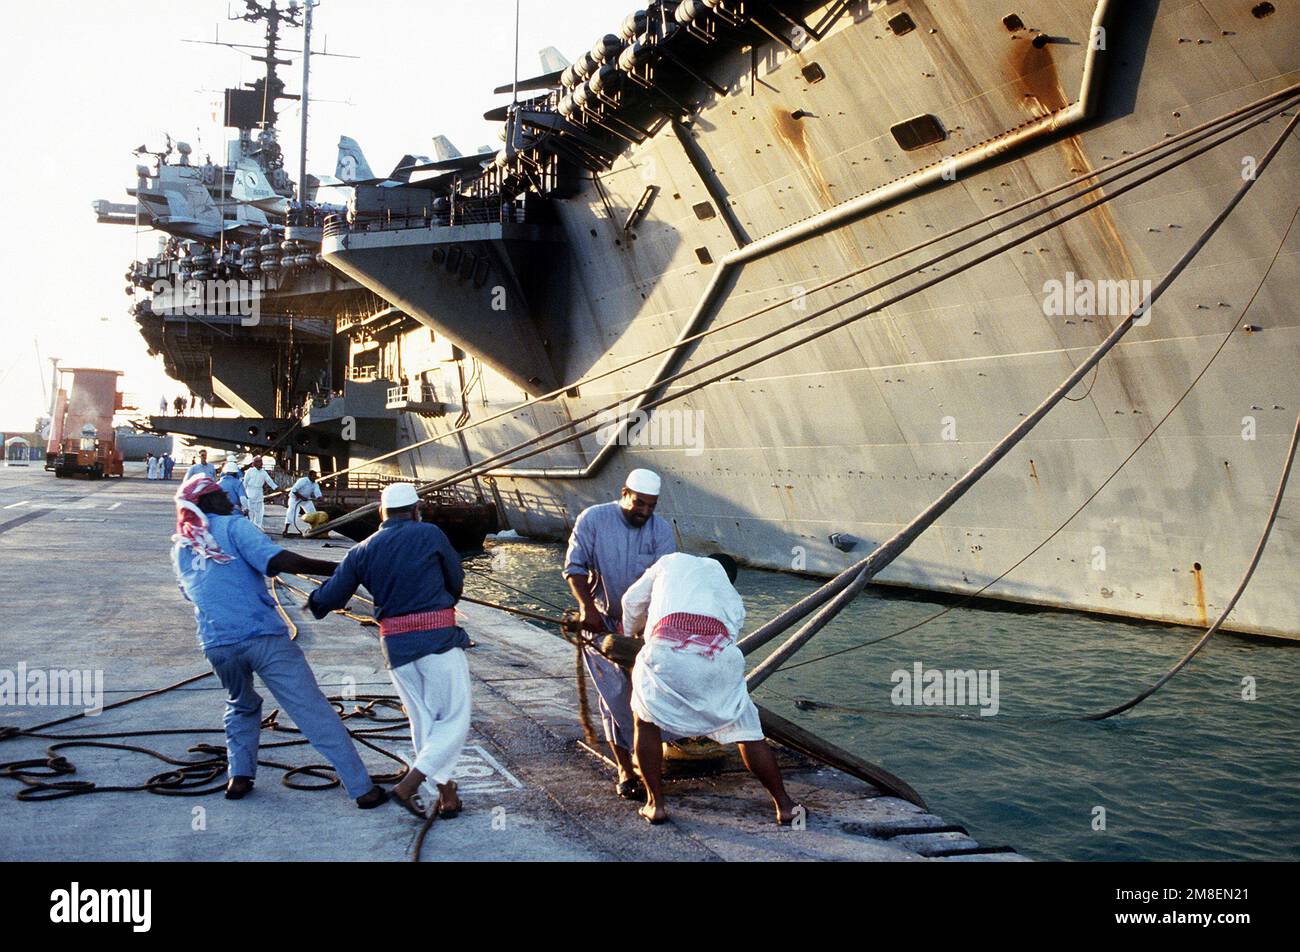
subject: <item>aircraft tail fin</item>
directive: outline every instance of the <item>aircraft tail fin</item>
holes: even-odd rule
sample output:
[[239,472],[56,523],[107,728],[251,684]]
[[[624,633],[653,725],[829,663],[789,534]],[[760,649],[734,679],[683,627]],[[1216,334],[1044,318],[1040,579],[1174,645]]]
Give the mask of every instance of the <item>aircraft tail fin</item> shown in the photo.
[[548,73],[560,71],[570,65],[570,61],[554,46],[549,46],[538,52],[543,72]]
[[336,168],[335,177],[345,183],[372,180],[376,178],[356,140],[347,136],[341,136],[339,143],[339,154]]
[[445,135],[438,135],[433,138],[434,156],[435,161],[441,161],[455,158],[459,158],[463,155],[450,140]]

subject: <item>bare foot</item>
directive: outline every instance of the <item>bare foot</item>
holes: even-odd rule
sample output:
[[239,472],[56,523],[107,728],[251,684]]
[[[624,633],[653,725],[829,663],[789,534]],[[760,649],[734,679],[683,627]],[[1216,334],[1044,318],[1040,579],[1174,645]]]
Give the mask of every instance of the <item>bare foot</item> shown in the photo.
[[777,807],[777,823],[782,826],[791,826],[795,820],[801,820],[806,822],[807,816],[807,811],[802,805],[796,804],[791,801],[789,805],[784,807],[780,806]]
[[651,825],[658,825],[667,821],[668,816],[666,811],[662,806],[648,804],[638,810],[638,814]]

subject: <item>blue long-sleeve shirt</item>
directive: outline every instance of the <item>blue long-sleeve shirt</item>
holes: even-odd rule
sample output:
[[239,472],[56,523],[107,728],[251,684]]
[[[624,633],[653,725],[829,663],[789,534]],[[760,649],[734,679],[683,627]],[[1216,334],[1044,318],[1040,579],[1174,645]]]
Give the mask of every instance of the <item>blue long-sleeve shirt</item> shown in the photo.
[[[346,605],[359,586],[364,585],[375,602],[375,615],[378,620],[454,607],[463,592],[464,574],[460,558],[441,529],[434,525],[405,519],[388,519],[375,534],[350,549],[332,577],[312,594],[307,605],[317,619]],[[396,668],[430,654],[440,654],[454,647],[468,647],[471,639],[459,625],[390,635],[380,638],[388,668]]]
[[209,515],[209,530],[222,551],[233,558],[227,562],[197,559],[191,548],[179,542],[173,547],[173,565],[183,596],[194,604],[199,643],[204,650],[239,643],[252,638],[273,635],[287,638],[289,633],[267,588],[266,579],[271,561],[284,550],[241,515]]
[[242,477],[236,474],[224,474],[219,481],[219,485],[231,501],[237,512],[247,508],[247,494],[243,484]]
[[565,560],[563,575],[587,577],[591,582],[594,604],[613,630],[622,619],[621,601],[626,591],[661,557],[677,551],[672,526],[660,516],[654,514],[642,527],[634,528],[626,520],[618,501],[591,506],[580,514],[574,524]]

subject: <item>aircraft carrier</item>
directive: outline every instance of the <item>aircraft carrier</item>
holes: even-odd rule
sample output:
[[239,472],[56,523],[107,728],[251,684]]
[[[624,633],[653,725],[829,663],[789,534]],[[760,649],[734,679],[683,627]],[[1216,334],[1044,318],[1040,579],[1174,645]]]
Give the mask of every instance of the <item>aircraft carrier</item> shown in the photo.
[[[630,13],[622,24],[592,24],[596,44],[562,68],[500,87],[513,101],[487,114],[502,122],[502,147],[493,155],[408,156],[390,177],[375,177],[349,139],[339,153],[347,208],[305,201],[256,234],[257,254],[228,257],[230,224],[141,266],[150,280],[187,259],[193,274],[227,250],[226,269],[254,267],[273,281],[260,324],[157,317],[159,294],[140,304],[142,332],[185,380],[241,414],[240,420],[152,424],[232,446],[282,449],[349,484],[406,476],[439,493],[461,487],[490,503],[500,524],[530,537],[562,538],[584,506],[614,498],[627,469],[647,465],[666,477],[660,507],[686,550],[726,549],[755,566],[820,575],[838,574],[926,507],[1027,414],[1160,282],[1258,165],[1300,103],[1300,15],[1292,3],[1025,0],[1021,3],[664,1]],[[1297,284],[1297,144],[1291,136],[1241,204],[1119,346],[988,476],[876,579],[882,583],[1189,625],[1205,625],[1228,603],[1266,522],[1300,398],[1300,336],[1290,299]],[[1300,594],[1292,582],[1300,545],[1293,497],[1227,629],[1292,639],[1300,637]]]

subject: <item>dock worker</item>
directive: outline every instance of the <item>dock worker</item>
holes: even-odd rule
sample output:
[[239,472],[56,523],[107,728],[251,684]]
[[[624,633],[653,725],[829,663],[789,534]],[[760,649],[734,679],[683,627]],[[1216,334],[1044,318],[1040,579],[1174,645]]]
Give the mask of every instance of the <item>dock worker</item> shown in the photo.
[[159,471],[159,459],[151,453],[147,453],[146,464],[146,478],[150,480],[156,480],[160,478]]
[[175,462],[169,451],[163,453],[162,462],[162,478],[166,480],[171,480]]
[[[469,731],[471,711],[469,672],[464,650],[471,643],[466,631],[457,624],[455,606],[462,595],[464,575],[459,556],[440,527],[420,521],[418,492],[411,483],[394,483],[381,493],[381,525],[378,531],[350,549],[330,579],[310,595],[308,606],[317,619],[345,606],[359,585],[364,585],[374,599],[383,656],[392,681],[410,718],[414,755],[407,773],[392,789],[392,796],[409,811],[425,819],[431,809],[444,819],[458,815],[462,805],[452,773]],[[430,808],[419,794],[425,783],[437,787],[436,801],[427,785]]]
[[389,795],[372,780],[336,710],[321,692],[300,647],[293,641],[267,590],[265,577],[285,572],[328,576],[336,568],[333,562],[307,558],[280,548],[243,518],[234,515],[230,498],[212,478],[201,474],[185,481],[176,493],[177,523],[172,563],[183,595],[194,604],[199,644],[228,694],[225,717],[228,767],[227,799],[239,800],[252,791],[256,774],[263,701],[253,687],[256,673],[310,744],[330,761],[346,791],[363,810],[385,803]]
[[268,489],[274,492],[278,487],[264,467],[264,462],[261,456],[253,457],[251,464],[244,474],[243,480],[247,504],[248,517],[258,529],[263,528],[265,505],[264,492]]
[[[658,559],[677,550],[672,529],[665,519],[654,514],[661,488],[661,477],[648,469],[635,469],[627,476],[618,501],[591,506],[577,516],[569,543],[563,573],[580,610],[579,623],[585,630],[598,633],[620,632],[622,617],[621,602],[625,592]],[[631,689],[626,672],[590,646],[583,647],[585,663],[597,690],[604,734],[618,768],[615,792],[624,799],[641,799],[645,794],[635,772],[631,751],[634,738],[634,727],[630,703]]]
[[287,536],[291,527],[301,535],[305,533],[303,527],[313,528],[321,522],[326,521],[325,513],[318,514],[323,518],[318,520],[311,517],[318,515],[314,501],[322,497],[322,492],[316,480],[317,472],[311,469],[306,476],[300,478],[290,487],[286,510],[285,525],[281,536]]
[[623,594],[622,613],[625,634],[645,633],[645,643],[633,665],[631,705],[635,720],[635,750],[637,767],[647,787],[647,804],[638,812],[652,825],[667,820],[662,783],[662,732],[679,736],[708,736],[720,744],[738,743],[742,761],[771,795],[778,824],[790,825],[799,809],[786,791],[774,754],[765,741],[757,709],[746,688],[744,657],[736,644],[746,612],[735,586],[737,562],[722,553],[703,558],[678,552],[661,558]]
[[247,495],[238,463],[233,459],[228,459],[223,468],[219,484],[230,499],[235,511],[246,516],[248,514]]
[[217,477],[215,465],[207,462],[207,450],[201,450],[197,461],[192,464],[187,470],[184,478],[182,482],[186,482],[193,477],[197,475],[205,475],[211,480],[215,481]]

